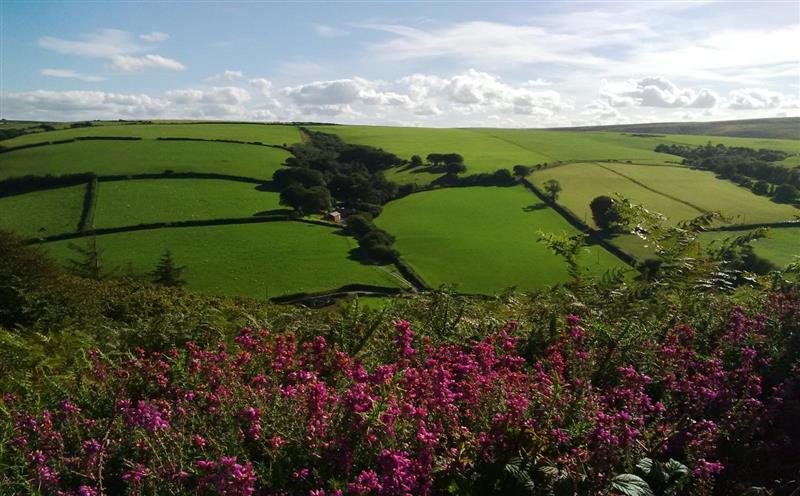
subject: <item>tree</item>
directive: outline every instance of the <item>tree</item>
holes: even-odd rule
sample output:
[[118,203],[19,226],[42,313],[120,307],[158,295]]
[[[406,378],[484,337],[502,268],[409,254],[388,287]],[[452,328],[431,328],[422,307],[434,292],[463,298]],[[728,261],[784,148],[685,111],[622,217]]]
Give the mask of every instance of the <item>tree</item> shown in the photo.
[[603,195],[595,198],[590,202],[590,206],[595,224],[601,229],[605,231],[608,231],[612,224],[620,220],[619,216],[614,208],[615,204],[614,200],[612,198]]
[[776,201],[790,203],[796,201],[800,195],[800,191],[794,186],[790,184],[782,184],[775,189],[775,192],[773,197]]
[[313,213],[322,212],[329,209],[331,204],[331,196],[329,190],[323,186],[315,186],[310,188],[306,188],[296,183],[291,185],[280,193],[280,204],[289,206],[302,213]]
[[423,162],[421,157],[418,155],[413,155],[410,160],[410,163],[411,167],[418,167],[422,166]]
[[463,163],[457,162],[447,162],[446,165],[446,172],[449,174],[457,174],[465,172],[467,168]]
[[560,183],[556,180],[552,179],[545,182],[544,185],[545,190],[552,201],[557,201],[558,195],[562,189]]
[[102,269],[102,251],[97,246],[95,236],[90,236],[85,239],[85,246],[81,246],[73,243],[68,244],[68,248],[77,254],[80,258],[67,260],[69,270],[74,273],[80,276],[98,280],[104,277]]
[[177,267],[173,259],[170,250],[166,249],[155,269],[151,274],[153,277],[153,282],[164,286],[175,287],[179,287],[185,285],[186,281],[181,279],[181,275],[185,268],[185,266]]
[[769,183],[763,180],[759,180],[754,183],[752,187],[752,192],[759,195],[766,195],[770,192],[770,187]]
[[515,165],[513,168],[513,174],[518,177],[523,178],[530,174],[532,168],[528,166],[522,165]]

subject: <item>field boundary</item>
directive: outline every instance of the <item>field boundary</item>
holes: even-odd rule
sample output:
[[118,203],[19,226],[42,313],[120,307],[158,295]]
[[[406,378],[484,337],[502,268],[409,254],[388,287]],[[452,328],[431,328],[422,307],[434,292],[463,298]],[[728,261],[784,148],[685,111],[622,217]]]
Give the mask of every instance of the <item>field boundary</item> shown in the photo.
[[590,227],[578,218],[572,211],[553,201],[526,178],[521,178],[520,181],[524,186],[535,194],[543,203],[552,208],[558,213],[571,225],[579,231],[588,235],[592,244],[598,244],[628,265],[635,268],[639,261],[633,256],[613,244],[598,231]]
[[28,244],[38,244],[71,239],[75,239],[87,236],[95,236],[127,232],[131,232],[169,228],[202,227],[222,225],[244,224],[274,222],[296,222],[297,220],[284,215],[273,215],[271,216],[194,220],[148,223],[133,225],[116,227],[91,229],[85,231],[65,233],[39,238],[32,238],[28,240]]
[[707,232],[721,232],[732,231],[730,232],[751,230],[761,228],[796,228],[800,227],[800,220],[793,220],[787,221],[769,223],[735,224],[733,225],[720,226],[706,229]]
[[184,137],[166,137],[146,138],[134,136],[81,136],[73,138],[67,138],[59,140],[46,141],[6,147],[0,143],[0,154],[13,152],[26,149],[44,146],[68,144],[83,141],[185,141],[236,144],[267,147],[280,149],[291,153],[290,144],[282,145],[272,144],[256,141],[251,142],[240,140]]
[[401,294],[404,292],[403,288],[392,288],[355,283],[353,284],[348,284],[332,290],[309,293],[304,292],[289,294],[271,298],[269,301],[280,304],[294,304],[306,302],[312,303],[316,301],[321,306],[329,303],[325,300],[330,300],[343,297],[356,295],[361,296],[392,296]]
[[97,201],[98,190],[99,185],[97,177],[93,177],[87,182],[86,187],[81,216],[78,225],[78,232],[86,232],[92,229],[93,225],[95,209]]
[[702,213],[708,213],[708,211],[700,207],[689,202],[657,190],[620,172],[614,170],[605,166],[598,162],[591,162],[608,171],[620,176],[637,185],[645,189],[685,205]]

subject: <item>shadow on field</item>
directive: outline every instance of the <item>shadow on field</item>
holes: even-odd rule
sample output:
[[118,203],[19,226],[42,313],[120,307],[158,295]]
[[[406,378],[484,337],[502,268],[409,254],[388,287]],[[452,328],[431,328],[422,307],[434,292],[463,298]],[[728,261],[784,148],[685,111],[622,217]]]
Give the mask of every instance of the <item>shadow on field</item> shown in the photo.
[[285,208],[279,208],[277,209],[273,209],[257,212],[252,216],[257,217],[288,216],[293,215],[293,210]]
[[271,192],[280,193],[280,188],[272,181],[267,181],[255,187],[256,191],[267,192]]
[[542,203],[538,204],[534,204],[523,207],[522,210],[525,212],[533,212],[541,210],[544,210],[548,208],[548,206]]

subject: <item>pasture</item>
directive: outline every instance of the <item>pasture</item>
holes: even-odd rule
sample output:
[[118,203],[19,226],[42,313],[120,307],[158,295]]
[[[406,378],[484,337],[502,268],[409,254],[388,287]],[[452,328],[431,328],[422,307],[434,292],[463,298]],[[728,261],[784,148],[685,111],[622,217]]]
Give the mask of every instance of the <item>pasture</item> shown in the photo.
[[[117,275],[140,275],[150,273],[166,249],[170,249],[177,264],[187,266],[183,275],[190,290],[220,295],[242,295],[257,298],[272,297],[299,292],[314,292],[334,289],[347,284],[357,283],[388,287],[397,287],[397,280],[381,267],[362,264],[350,257],[350,251],[356,246],[352,238],[340,235],[337,229],[296,222],[268,222],[256,224],[182,228],[169,228],[98,236],[97,241],[106,269],[118,268]],[[70,243],[81,244],[81,240],[49,242],[41,245],[61,261],[75,258],[75,253],[68,248]]]
[[[508,187],[476,187],[443,189],[413,194],[388,204],[375,224],[396,236],[396,246],[406,261],[433,287],[452,283],[459,292],[493,294],[513,286],[521,290],[532,290],[567,281],[568,277],[566,263],[537,240],[539,231],[574,234],[575,230],[561,217],[521,186]],[[602,248],[594,246],[586,248],[582,261],[592,273],[601,273],[610,268],[623,266],[622,262]]]
[[597,196],[619,194],[649,209],[665,215],[671,224],[695,217],[706,211],[717,211],[730,218],[730,222],[735,224],[779,222],[792,219],[800,210],[790,205],[776,203],[728,181],[717,178],[712,172],[672,166],[655,166],[621,163],[594,163],[569,164],[533,172],[529,179],[540,187],[548,180],[558,180],[563,188],[557,201],[590,225],[594,225],[589,204]]
[[19,195],[4,197],[0,197],[0,228],[15,231],[27,237],[41,237],[75,231],[79,224],[86,188],[85,184],[67,187],[37,191]]
[[17,150],[0,154],[0,180],[8,177],[30,175],[58,175],[74,173],[93,172],[99,175],[158,174],[170,170],[177,172],[193,172],[225,174],[269,180],[290,154],[284,150],[268,147],[223,143],[143,140],[139,141],[82,141]]
[[106,181],[99,183],[94,219],[94,228],[101,228],[125,226],[147,223],[244,217],[250,217],[257,214],[281,208],[278,203],[278,193],[259,190],[256,184],[222,180],[188,179],[145,179],[141,180]]
[[[771,262],[778,268],[782,268],[792,262],[796,261],[796,257],[800,257],[800,227],[791,227],[789,228],[774,228],[767,230],[767,237],[754,241],[752,244],[755,254]],[[712,242],[735,237],[745,232],[733,232],[713,231],[702,234],[700,239],[704,242],[710,243]]]
[[140,137],[144,139],[155,139],[161,137],[172,137],[214,139],[226,139],[246,141],[255,141],[274,145],[293,144],[301,140],[298,128],[290,125],[278,125],[231,123],[188,123],[164,123],[144,124],[132,123],[103,125],[59,130],[29,134],[3,141],[2,145],[6,147],[89,136],[111,136]]

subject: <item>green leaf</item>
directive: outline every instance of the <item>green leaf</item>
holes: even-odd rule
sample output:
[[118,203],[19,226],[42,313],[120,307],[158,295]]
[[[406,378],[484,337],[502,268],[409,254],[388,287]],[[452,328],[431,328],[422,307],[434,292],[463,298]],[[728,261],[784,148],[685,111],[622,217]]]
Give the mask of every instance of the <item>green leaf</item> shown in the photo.
[[612,489],[613,489],[627,496],[655,496],[649,485],[641,478],[633,474],[622,474],[615,477],[612,481]]
[[649,476],[653,468],[654,464],[653,460],[649,458],[642,458],[637,463],[636,467],[642,474],[645,477]]
[[670,459],[665,465],[665,470],[667,473],[670,480],[682,479],[690,475],[689,468],[674,459]]

